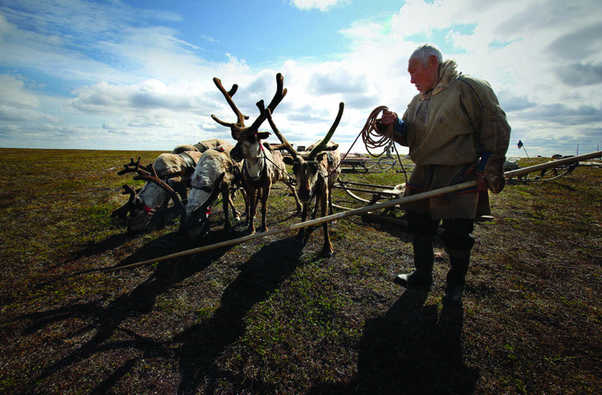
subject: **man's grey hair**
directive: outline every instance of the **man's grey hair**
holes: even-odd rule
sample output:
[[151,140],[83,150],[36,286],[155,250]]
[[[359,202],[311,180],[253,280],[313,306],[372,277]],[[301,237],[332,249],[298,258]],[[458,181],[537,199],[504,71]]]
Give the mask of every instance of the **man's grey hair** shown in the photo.
[[430,44],[424,44],[416,49],[411,55],[410,59],[416,59],[421,61],[423,65],[427,65],[428,60],[430,56],[435,56],[439,64],[443,63],[442,62],[442,55],[439,49],[434,46]]

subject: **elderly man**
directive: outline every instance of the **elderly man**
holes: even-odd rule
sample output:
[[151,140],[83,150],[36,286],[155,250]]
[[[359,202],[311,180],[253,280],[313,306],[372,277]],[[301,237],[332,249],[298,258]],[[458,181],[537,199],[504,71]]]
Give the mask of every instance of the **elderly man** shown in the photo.
[[441,51],[431,45],[423,45],[415,50],[409,60],[408,71],[414,84],[420,93],[410,102],[401,120],[394,112],[387,111],[383,112],[381,134],[387,135],[402,145],[409,147],[410,158],[417,164],[406,188],[406,196],[472,180],[479,180],[479,187],[417,202],[406,207],[409,228],[413,235],[413,242],[415,271],[407,274],[399,274],[395,281],[406,287],[430,287],[432,283],[433,251],[433,238],[440,222],[444,230],[442,236],[450,261],[450,269],[447,275],[445,302],[460,303],[474,239],[469,235],[473,230],[474,220],[477,216],[490,213],[486,188],[497,194],[504,188],[503,164],[509,141],[510,127],[493,91],[487,82],[465,76],[456,71],[456,63],[452,60],[442,61]]

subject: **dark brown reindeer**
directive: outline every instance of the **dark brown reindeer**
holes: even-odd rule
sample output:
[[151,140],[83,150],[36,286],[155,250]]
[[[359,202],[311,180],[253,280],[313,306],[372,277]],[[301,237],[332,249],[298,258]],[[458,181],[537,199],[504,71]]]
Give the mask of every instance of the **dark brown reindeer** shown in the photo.
[[237,88],[235,83],[230,91],[225,90],[219,78],[213,78],[214,83],[223,95],[237,117],[237,121],[231,123],[222,121],[212,114],[212,118],[219,124],[230,128],[232,136],[237,142],[230,154],[233,160],[238,161],[244,160],[242,173],[243,183],[247,197],[247,210],[248,232],[255,233],[254,220],[258,201],[261,196],[262,208],[262,220],[261,231],[267,231],[266,219],[267,211],[267,201],[272,186],[276,181],[281,181],[289,187],[294,195],[297,207],[297,212],[301,212],[301,204],[287,173],[281,152],[273,149],[267,144],[262,144],[262,140],[268,138],[270,133],[257,131],[260,126],[266,118],[267,111],[272,112],[284,97],[287,91],[283,86],[283,77],[279,72],[276,76],[277,89],[266,110],[262,99],[257,104],[260,114],[249,127],[245,127],[244,120],[249,118],[242,114],[232,99],[232,92],[236,92]]
[[[308,152],[298,153],[280,132],[272,119],[271,112],[267,109],[267,118],[273,131],[290,153],[292,157],[284,157],[285,162],[292,165],[296,180],[296,186],[297,192],[303,203],[302,221],[306,221],[310,202],[314,196],[316,200],[316,210],[320,204],[322,217],[327,214],[327,203],[332,214],[332,189],[341,171],[339,166],[340,160],[340,155],[337,144],[329,142],[341,119],[345,105],[340,102],[338,113],[334,122],[325,137],[308,148]],[[333,255],[333,250],[328,231],[328,224],[326,221],[323,225],[324,242],[322,255],[329,256]],[[298,237],[304,241],[305,236],[304,229],[300,229]]]

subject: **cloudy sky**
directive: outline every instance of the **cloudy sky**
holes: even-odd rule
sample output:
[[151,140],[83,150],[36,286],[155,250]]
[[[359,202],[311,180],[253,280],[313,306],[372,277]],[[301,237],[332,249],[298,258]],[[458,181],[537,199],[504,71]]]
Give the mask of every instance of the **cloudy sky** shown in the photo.
[[229,131],[209,118],[211,114],[232,122],[234,115],[211,80],[219,76],[227,90],[236,82],[240,87],[234,98],[240,109],[252,119],[258,115],[255,104],[260,98],[269,101],[275,90],[275,73],[283,73],[288,93],[273,116],[280,129],[295,144],[308,144],[325,134],[334,118],[340,101],[346,103],[344,117],[333,139],[346,149],[359,132],[372,109],[382,104],[402,114],[416,91],[407,74],[407,58],[418,45],[428,41],[438,46],[446,58],[456,59],[462,72],[491,82],[513,128],[508,156],[525,155],[515,144],[522,139],[530,155],[575,154],[595,151],[602,142],[602,10],[599,1],[508,0],[489,2],[478,0],[435,1],[343,0],[192,0],[168,1],[0,0],[0,147],[169,150],[175,146],[215,137],[230,139]]

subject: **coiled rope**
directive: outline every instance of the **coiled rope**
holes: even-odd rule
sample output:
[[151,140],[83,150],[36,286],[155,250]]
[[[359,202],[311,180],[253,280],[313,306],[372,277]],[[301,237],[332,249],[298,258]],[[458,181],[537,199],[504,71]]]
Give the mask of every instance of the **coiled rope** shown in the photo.
[[[378,131],[381,127],[380,122],[380,116],[385,110],[389,110],[387,106],[377,106],[369,115],[363,127],[341,160],[336,168],[332,170],[331,175],[339,167],[349,154],[359,138],[361,136],[366,150],[370,156],[378,158],[388,151],[390,152],[391,148],[392,147],[396,154],[398,163],[399,163],[404,174],[406,183],[407,183],[407,174],[402,162],[401,157],[393,140],[389,137],[382,134]],[[382,148],[381,152],[375,152],[375,150],[379,149]]]
[[386,147],[391,144],[391,139],[388,137],[376,131],[380,128],[379,115],[389,108],[385,106],[377,106],[370,114],[367,119],[365,124],[360,133],[363,142],[367,152],[372,156],[377,157],[383,155],[384,149],[379,153],[374,153],[373,151],[379,148]]

